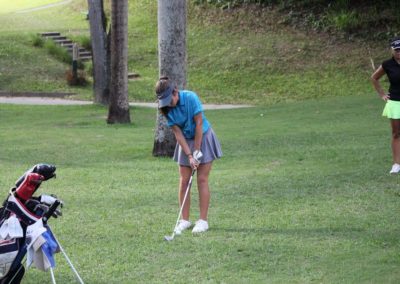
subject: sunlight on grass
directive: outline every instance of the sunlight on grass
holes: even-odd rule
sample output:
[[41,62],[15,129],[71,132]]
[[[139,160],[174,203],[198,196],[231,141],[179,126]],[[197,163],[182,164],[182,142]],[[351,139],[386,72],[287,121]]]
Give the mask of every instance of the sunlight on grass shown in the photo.
[[0,0],[0,14],[16,12],[16,11],[29,9],[47,5],[59,2],[61,2],[61,0],[11,0],[13,1],[5,0]]

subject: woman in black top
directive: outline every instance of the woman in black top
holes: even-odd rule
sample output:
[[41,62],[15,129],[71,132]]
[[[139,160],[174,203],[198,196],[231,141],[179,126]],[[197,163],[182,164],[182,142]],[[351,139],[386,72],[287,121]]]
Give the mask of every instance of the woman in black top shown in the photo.
[[[382,115],[387,117],[390,119],[392,131],[392,140],[391,147],[392,145],[393,165],[390,171],[391,174],[396,174],[400,172],[400,36],[391,41],[391,48],[392,58],[384,61],[372,75],[371,80],[374,87],[378,94],[386,103],[384,110]],[[380,84],[379,79],[386,74],[390,83],[389,92],[385,93]]]

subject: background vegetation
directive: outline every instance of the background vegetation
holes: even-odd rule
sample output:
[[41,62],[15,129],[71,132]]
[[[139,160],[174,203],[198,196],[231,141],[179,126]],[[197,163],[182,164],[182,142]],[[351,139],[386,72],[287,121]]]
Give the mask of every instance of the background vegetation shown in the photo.
[[311,29],[319,31],[327,31],[336,34],[340,34],[345,37],[352,36],[361,37],[371,39],[385,39],[389,36],[397,36],[399,32],[400,22],[400,7],[393,1],[373,1],[339,0],[335,1],[329,0],[302,0],[298,1],[288,0],[194,0],[194,3],[202,5],[211,5],[225,9],[244,7],[251,5],[268,6],[279,10],[286,19],[287,23],[298,27],[302,26],[306,29]]
[[[189,6],[188,41],[188,88],[198,91],[205,103],[248,103],[256,105],[264,105],[284,101],[295,101],[312,98],[331,96],[361,95],[372,92],[368,79],[372,71],[371,60],[377,65],[389,56],[387,46],[388,36],[383,40],[376,42],[364,38],[352,39],[322,29],[318,30],[308,29],[301,25],[294,25],[292,14],[289,10],[289,2],[281,9],[279,5],[266,6],[250,5],[242,8],[222,9],[213,5],[200,5],[190,1]],[[50,55],[46,49],[33,47],[32,35],[45,31],[59,31],[87,45],[88,31],[88,23],[86,19],[87,3],[83,0],[74,0],[68,5],[33,11],[29,13],[11,13],[0,15],[0,89],[10,91],[29,91],[68,92],[75,93],[77,98],[91,99],[91,86],[77,88],[68,86],[65,77],[65,71],[71,67]],[[156,1],[130,1],[129,32],[129,71],[140,74],[140,78],[129,83],[129,95],[131,101],[154,101],[153,89],[155,80],[158,79]],[[293,1],[292,11],[302,11]],[[89,63],[85,69],[89,75],[91,68]],[[307,5],[303,9],[314,15]],[[343,89],[336,88],[339,81]]]

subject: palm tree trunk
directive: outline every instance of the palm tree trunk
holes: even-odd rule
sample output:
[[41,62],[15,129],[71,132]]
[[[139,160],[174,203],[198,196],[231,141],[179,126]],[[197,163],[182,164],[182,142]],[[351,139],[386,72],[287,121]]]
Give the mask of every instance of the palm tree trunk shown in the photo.
[[[186,19],[187,11],[186,0],[176,0],[172,1],[158,0],[158,37],[159,59],[159,76],[167,76],[181,89],[186,88]],[[165,117],[158,113],[157,119],[153,152],[153,156],[172,156],[176,145],[176,141],[171,129],[168,128]]]
[[93,74],[94,81],[93,86],[94,98],[94,102],[104,105],[109,105],[110,87],[110,59],[109,38],[107,35],[107,29],[106,20],[104,12],[103,0],[88,0],[90,33],[91,37],[92,52]]
[[127,65],[128,57],[128,0],[120,0],[116,1],[111,1],[112,5],[111,28],[111,83],[110,102],[107,123],[130,123],[129,103],[128,98],[128,63]]

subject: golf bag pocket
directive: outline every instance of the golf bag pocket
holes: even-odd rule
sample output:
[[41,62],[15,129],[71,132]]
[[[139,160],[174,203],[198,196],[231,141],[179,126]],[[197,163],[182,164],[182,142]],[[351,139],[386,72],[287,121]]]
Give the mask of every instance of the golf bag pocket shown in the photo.
[[6,240],[0,240],[0,279],[4,278],[6,276],[10,269],[14,261],[17,256],[19,251],[20,245],[19,239],[15,238],[14,239]]

